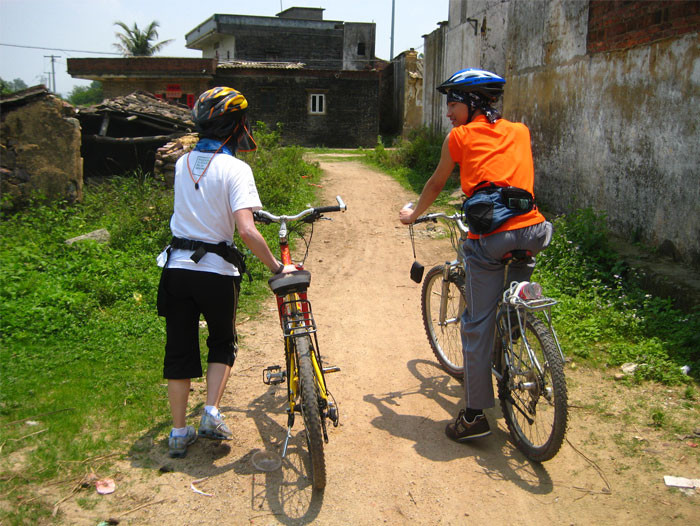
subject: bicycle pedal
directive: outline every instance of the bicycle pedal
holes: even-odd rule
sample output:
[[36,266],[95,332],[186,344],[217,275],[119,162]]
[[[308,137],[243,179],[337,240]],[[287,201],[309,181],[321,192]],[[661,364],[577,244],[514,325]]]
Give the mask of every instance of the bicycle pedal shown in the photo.
[[285,381],[286,377],[286,371],[282,371],[279,365],[269,366],[263,370],[263,383],[267,385],[276,385],[281,383]]
[[341,370],[339,366],[330,366],[326,367],[323,367],[323,373],[326,374],[331,373],[338,372]]
[[333,423],[334,427],[338,427],[339,423],[339,415],[337,407],[333,402],[329,402],[329,405],[327,410],[326,415],[331,421]]

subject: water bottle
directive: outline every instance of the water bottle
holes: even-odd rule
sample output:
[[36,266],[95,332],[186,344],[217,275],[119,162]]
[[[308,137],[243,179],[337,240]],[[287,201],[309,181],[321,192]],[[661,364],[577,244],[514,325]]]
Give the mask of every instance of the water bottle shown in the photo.
[[520,282],[515,290],[514,295],[518,297],[523,300],[531,300],[538,299],[542,297],[542,288],[540,284],[536,282],[528,282]]

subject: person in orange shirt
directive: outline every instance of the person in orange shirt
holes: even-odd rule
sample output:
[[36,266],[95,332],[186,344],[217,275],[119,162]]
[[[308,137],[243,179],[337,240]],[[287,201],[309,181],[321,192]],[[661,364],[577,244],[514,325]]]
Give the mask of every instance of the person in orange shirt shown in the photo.
[[[529,130],[525,125],[504,120],[493,106],[503,93],[505,79],[488,71],[471,68],[458,71],[436,89],[447,96],[447,116],[454,126],[443,142],[440,160],[433,174],[426,183],[414,208],[406,206],[399,211],[399,219],[404,224],[411,224],[428,209],[442,190],[455,165],[459,163],[461,187],[468,199],[486,187],[515,187],[528,192],[534,204],[534,171]],[[504,273],[503,256],[514,249],[528,250],[534,255],[548,246],[552,235],[552,226],[535,206],[518,212],[496,228],[484,233],[470,222],[470,232],[464,245],[466,278],[465,289],[467,307],[461,318],[461,326],[465,373],[464,385],[465,409],[461,409],[455,421],[447,425],[445,432],[450,439],[461,442],[489,435],[491,430],[482,410],[495,406],[491,376],[491,354],[494,344],[496,305],[502,293]],[[510,266],[509,280],[528,281],[535,266],[534,260],[527,264],[514,263]]]

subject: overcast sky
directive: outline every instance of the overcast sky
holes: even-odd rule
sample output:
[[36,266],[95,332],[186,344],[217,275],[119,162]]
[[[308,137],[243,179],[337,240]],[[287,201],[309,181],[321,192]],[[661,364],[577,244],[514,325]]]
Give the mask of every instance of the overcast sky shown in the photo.
[[[392,0],[263,0],[216,2],[183,0],[0,0],[0,77],[8,82],[20,77],[28,86],[48,82],[53,60],[57,92],[66,96],[75,85],[88,86],[90,81],[74,79],[66,73],[66,59],[87,57],[98,58],[118,57],[118,54],[96,54],[87,52],[117,53],[114,21],[122,21],[131,27],[135,21],[143,29],[153,20],[160,23],[158,41],[173,39],[157,56],[201,57],[201,51],[186,49],[184,35],[216,13],[267,16],[274,16],[282,10],[292,7],[324,7],[324,20],[376,23],[376,57],[389,60],[390,56]],[[395,0],[394,56],[411,48],[422,51],[423,35],[434,31],[440,21],[447,20],[449,0]],[[31,49],[27,46],[46,49]]]

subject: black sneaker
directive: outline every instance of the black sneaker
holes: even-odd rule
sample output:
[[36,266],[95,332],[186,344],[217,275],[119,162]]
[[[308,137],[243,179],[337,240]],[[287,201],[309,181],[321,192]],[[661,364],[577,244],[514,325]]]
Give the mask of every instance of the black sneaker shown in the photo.
[[483,414],[474,417],[473,421],[468,421],[465,417],[465,411],[461,409],[455,422],[447,425],[445,431],[447,437],[456,442],[465,442],[472,439],[487,436],[491,434],[490,427],[486,418]]

